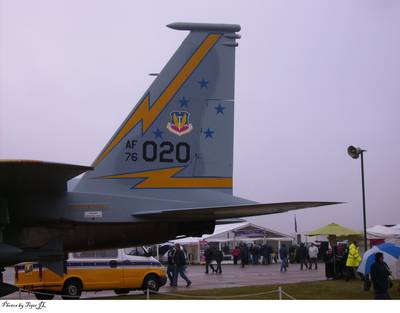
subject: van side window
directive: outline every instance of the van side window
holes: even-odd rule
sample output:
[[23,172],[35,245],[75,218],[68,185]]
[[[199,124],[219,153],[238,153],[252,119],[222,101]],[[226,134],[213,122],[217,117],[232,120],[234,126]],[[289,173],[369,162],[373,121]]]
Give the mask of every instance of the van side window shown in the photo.
[[126,248],[125,250],[125,252],[127,255],[136,256],[146,256],[149,254],[142,248],[144,247],[134,247],[130,248]]
[[87,259],[85,258],[92,259],[98,259],[113,258],[117,258],[118,256],[118,251],[117,249],[114,249],[110,250],[103,250],[91,251],[75,252],[73,253],[73,257],[77,259]]
[[89,258],[95,258],[95,251],[85,251],[83,252],[74,252],[73,255],[74,258],[82,258],[80,259]]
[[111,250],[103,250],[95,251],[96,253],[96,258],[117,258],[118,256],[118,251],[117,249],[113,249]]

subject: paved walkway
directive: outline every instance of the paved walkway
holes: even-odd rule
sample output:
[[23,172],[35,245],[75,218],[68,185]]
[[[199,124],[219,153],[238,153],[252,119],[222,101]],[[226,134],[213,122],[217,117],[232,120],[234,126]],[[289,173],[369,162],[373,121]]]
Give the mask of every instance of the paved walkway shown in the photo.
[[[186,284],[181,277],[178,281],[178,288],[169,287],[168,284],[160,289],[160,292],[175,292],[178,290],[195,290],[236,287],[243,286],[256,285],[283,284],[312,281],[325,280],[325,268],[324,264],[319,264],[318,270],[306,270],[300,271],[300,266],[297,264],[291,264],[285,273],[279,272],[280,264],[275,264],[271,265],[251,265],[241,269],[240,265],[223,265],[222,269],[223,273],[221,275],[204,273],[204,266],[188,266],[186,275],[194,282],[189,288],[184,287]],[[101,292],[83,292],[82,298],[115,296],[114,291],[103,291]],[[13,283],[14,279],[14,270],[11,268],[5,272],[5,282]],[[1,299],[19,299],[19,294],[15,293]],[[22,299],[35,299],[33,295],[22,293]],[[61,299],[57,295],[54,299]]]
[[[193,282],[191,289],[207,289],[256,285],[282,284],[311,281],[325,280],[325,269],[324,264],[320,264],[318,270],[306,270],[300,271],[300,266],[296,264],[291,264],[289,267],[287,272],[281,273],[280,270],[280,264],[274,264],[272,265],[252,265],[242,268],[238,265],[226,265],[222,267],[223,272],[221,275],[213,274],[204,274],[204,266],[196,266],[188,267],[187,275]],[[178,286],[185,286],[184,281],[180,278],[178,282]],[[163,288],[171,290],[174,288],[168,287]]]

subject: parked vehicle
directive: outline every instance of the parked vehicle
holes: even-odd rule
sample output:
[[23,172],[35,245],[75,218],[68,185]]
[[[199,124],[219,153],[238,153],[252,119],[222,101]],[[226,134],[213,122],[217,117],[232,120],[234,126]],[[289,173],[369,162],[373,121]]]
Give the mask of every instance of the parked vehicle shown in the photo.
[[83,291],[89,291],[112,290],[118,295],[128,293],[132,290],[148,290],[156,291],[165,284],[167,280],[165,269],[159,261],[149,255],[144,247],[136,247],[132,248],[81,252],[70,253],[67,261],[65,261],[65,272],[63,276],[59,276],[39,263],[21,263],[15,266],[15,285],[26,290],[30,290],[35,293],[36,298],[42,300],[52,299],[55,294],[61,294],[64,299],[78,299]]

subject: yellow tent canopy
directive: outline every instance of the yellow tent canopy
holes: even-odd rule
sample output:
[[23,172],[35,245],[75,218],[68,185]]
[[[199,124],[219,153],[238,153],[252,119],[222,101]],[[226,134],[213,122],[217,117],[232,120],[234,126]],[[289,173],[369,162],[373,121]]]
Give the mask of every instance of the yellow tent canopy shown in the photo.
[[323,235],[341,237],[348,237],[353,236],[357,237],[358,236],[362,236],[362,233],[358,231],[345,227],[335,223],[332,223],[325,226],[315,230],[305,235],[310,236],[314,236]]
[[335,223],[331,223],[327,225],[313,231],[305,235],[309,236],[313,236],[324,235],[328,236],[328,240],[331,244],[332,245],[336,244],[337,240],[356,240],[362,237],[362,233],[358,231],[345,227]]

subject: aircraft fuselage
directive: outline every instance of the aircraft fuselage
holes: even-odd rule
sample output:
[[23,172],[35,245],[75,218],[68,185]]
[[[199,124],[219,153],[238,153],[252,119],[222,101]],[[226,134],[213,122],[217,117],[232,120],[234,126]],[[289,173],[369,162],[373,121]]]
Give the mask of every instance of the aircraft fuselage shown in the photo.
[[15,196],[8,199],[7,204],[11,222],[3,228],[3,243],[22,250],[21,253],[4,256],[0,256],[0,265],[4,266],[14,264],[22,260],[39,260],[44,255],[59,255],[61,251],[68,252],[123,247],[164,242],[183,234],[201,235],[206,231],[211,234],[214,230],[215,221],[188,222],[171,222],[167,221],[143,222],[129,214],[134,206],[134,198],[129,201],[124,197],[120,198],[114,196],[67,192],[57,195],[33,195],[21,197]]

